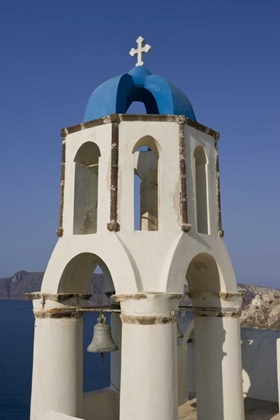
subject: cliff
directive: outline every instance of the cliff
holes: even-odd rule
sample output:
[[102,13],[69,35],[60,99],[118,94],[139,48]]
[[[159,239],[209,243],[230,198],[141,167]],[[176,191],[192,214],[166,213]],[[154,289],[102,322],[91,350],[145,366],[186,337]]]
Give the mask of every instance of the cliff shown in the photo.
[[[238,286],[238,292],[240,292],[244,293],[242,305],[243,307],[244,308],[251,304],[252,300],[258,295],[262,296],[265,295],[271,295],[276,298],[280,298],[280,290],[261,286],[250,285],[244,284],[239,283],[237,286]],[[188,290],[188,286],[189,285],[185,284],[184,296],[181,303],[184,305],[191,305],[191,301],[188,297],[187,294]]]
[[[261,328],[280,329],[280,290],[258,286],[239,284],[238,290],[244,293],[243,304],[243,310],[241,318],[241,325],[245,327]],[[8,278],[0,278],[0,300],[27,300],[25,293],[29,293],[41,290],[41,285],[44,273],[42,272],[34,272],[20,271]],[[99,306],[104,305],[109,305],[109,299],[105,294],[107,290],[102,274],[93,274],[89,292],[93,295],[90,301],[91,305]],[[191,305],[191,301],[186,294],[188,289],[185,285],[185,294],[182,300],[181,304],[186,305]]]
[[25,293],[28,293],[40,290],[44,272],[32,272],[20,271],[16,273],[11,277],[7,278],[0,278],[0,300],[26,300]]
[[243,306],[250,304],[253,299],[254,299],[256,295],[261,295],[259,296],[271,294],[276,298],[280,298],[280,290],[261,286],[248,285],[244,284],[238,284],[238,291],[244,293],[243,304]]
[[[35,272],[19,271],[11,277],[7,278],[0,278],[0,300],[27,300],[25,293],[29,293],[33,292],[40,291],[44,272]],[[92,280],[90,285],[90,289],[89,293],[93,295],[90,301],[91,305],[109,305],[109,299],[105,294],[106,290],[106,286],[103,280],[103,274],[93,274]]]
[[254,299],[246,306],[243,309],[241,316],[241,326],[251,328],[280,330],[280,296],[277,292],[276,296],[274,291],[255,295]]

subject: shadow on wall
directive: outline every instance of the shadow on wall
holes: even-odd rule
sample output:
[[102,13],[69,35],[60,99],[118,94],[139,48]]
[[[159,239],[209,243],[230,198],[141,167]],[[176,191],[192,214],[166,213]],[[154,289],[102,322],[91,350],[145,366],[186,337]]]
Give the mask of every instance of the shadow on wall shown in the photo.
[[188,390],[190,395],[192,395],[196,394],[196,388],[195,367],[195,362],[194,364],[195,358],[195,345],[194,334],[194,330],[193,330],[187,342],[188,365],[188,383],[189,385]]
[[75,157],[75,189],[74,212],[74,219],[73,234],[91,234],[97,232],[98,202],[98,179],[100,151],[97,145],[92,142],[86,142],[79,149]]
[[178,320],[178,324],[179,330],[183,333],[183,337],[177,339],[177,352],[178,374],[178,405],[183,404],[192,398],[189,394],[190,389],[195,393],[195,378],[194,355],[194,342],[193,338],[194,328],[193,314],[188,312],[180,315],[182,315]]
[[[278,397],[277,370],[276,345],[277,338],[280,340],[280,331],[258,330],[257,329],[241,328],[242,352],[242,362],[243,368],[242,375],[244,396],[250,398],[277,403],[280,395]],[[187,379],[188,391],[192,396],[196,394],[195,371],[195,331],[193,330],[190,334],[186,344],[187,364]],[[184,320],[180,321],[180,329],[184,332]]]
[[[193,319],[189,318],[190,313],[179,319],[179,328],[184,333],[184,337],[178,340],[178,406],[197,396],[198,400],[197,410],[200,411],[202,406],[199,397],[196,393],[196,377],[200,387],[205,391],[207,387],[207,398],[215,399],[217,403],[215,407],[215,420],[222,420],[223,416],[222,365],[225,354],[222,350],[226,335],[226,333],[222,325],[222,320],[216,320],[216,327],[218,322],[218,328],[220,332],[219,336],[220,340],[211,336],[211,328],[208,334],[209,341],[214,340],[220,351],[211,351],[211,344],[207,349],[208,357],[204,361],[198,348],[196,348],[197,344],[195,337],[194,323]],[[210,377],[211,387],[208,388],[209,382],[209,373],[213,373]],[[197,363],[195,360],[195,355],[198,355]],[[210,361],[210,371],[207,361]],[[214,370],[216,375],[220,373],[220,377],[214,375]],[[208,373],[208,381],[205,380]],[[204,350],[207,348],[204,346]],[[213,379],[211,382],[211,376]],[[217,385],[219,382],[219,388]]]
[[[226,385],[224,383],[225,375],[224,373],[227,369],[227,354],[228,348],[225,325],[225,318],[211,317],[201,315],[195,317],[195,371],[197,395],[197,408],[198,418],[212,418],[216,420],[223,420],[225,411],[224,402]],[[200,310],[202,306],[207,307],[208,298],[211,311],[213,293],[221,292],[224,282],[223,277],[215,260],[210,254],[204,253],[200,253],[190,262],[186,275],[194,308]],[[215,311],[219,312],[222,310],[220,299],[215,299]]]

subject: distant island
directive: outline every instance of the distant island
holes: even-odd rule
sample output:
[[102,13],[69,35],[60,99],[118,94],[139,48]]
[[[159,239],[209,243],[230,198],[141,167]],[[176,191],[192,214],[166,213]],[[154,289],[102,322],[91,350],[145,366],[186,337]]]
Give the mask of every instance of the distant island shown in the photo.
[[[243,304],[243,309],[241,317],[241,326],[253,328],[280,329],[280,290],[271,288],[244,284],[238,284],[238,290],[244,293]],[[19,300],[17,301],[27,300],[25,294],[40,291],[43,278],[44,272],[35,272],[19,271],[12,276],[7,278],[0,278],[0,300]],[[89,292],[92,296],[90,303],[97,306],[108,305],[111,303],[105,293],[107,292],[105,283],[102,274],[93,274]],[[188,290],[187,285],[185,287],[185,294],[182,300],[183,305],[191,305],[191,301],[186,294]]]
[[[26,293],[37,292],[41,290],[41,286],[44,274],[44,272],[35,272],[19,271],[11,277],[5,278],[0,278],[0,301],[14,300],[21,301],[27,300]],[[110,305],[109,298],[104,294],[107,292],[105,283],[103,280],[103,274],[93,274],[89,292],[92,296],[90,303],[93,305]]]

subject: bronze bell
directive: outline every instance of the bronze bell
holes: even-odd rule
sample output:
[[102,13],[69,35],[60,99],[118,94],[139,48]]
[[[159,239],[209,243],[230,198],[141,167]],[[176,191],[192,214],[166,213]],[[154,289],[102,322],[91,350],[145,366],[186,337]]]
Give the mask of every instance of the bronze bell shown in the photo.
[[97,324],[94,327],[93,338],[91,344],[87,348],[87,352],[101,353],[117,351],[118,347],[113,340],[111,333],[111,326],[107,322],[105,315],[101,312],[97,320]]

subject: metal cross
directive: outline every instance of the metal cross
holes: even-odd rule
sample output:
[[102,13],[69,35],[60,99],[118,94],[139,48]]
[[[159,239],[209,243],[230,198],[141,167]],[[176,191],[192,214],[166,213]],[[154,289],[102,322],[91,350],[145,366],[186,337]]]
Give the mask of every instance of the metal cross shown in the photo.
[[144,62],[142,60],[142,54],[144,53],[148,53],[151,51],[152,47],[148,44],[147,44],[144,46],[142,45],[145,40],[143,37],[139,36],[136,41],[138,46],[138,48],[132,48],[129,53],[132,57],[137,54],[137,61],[136,66],[143,66],[144,64]]

